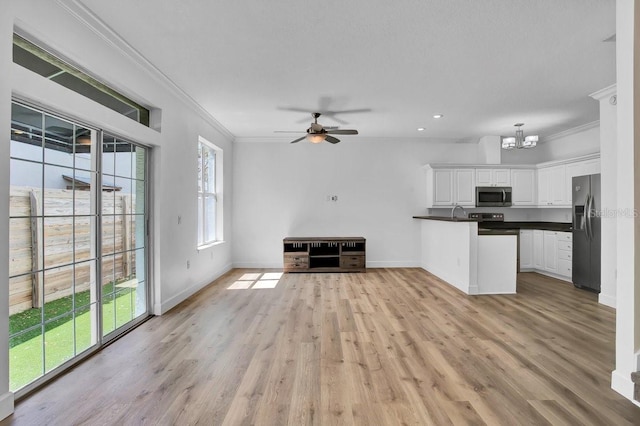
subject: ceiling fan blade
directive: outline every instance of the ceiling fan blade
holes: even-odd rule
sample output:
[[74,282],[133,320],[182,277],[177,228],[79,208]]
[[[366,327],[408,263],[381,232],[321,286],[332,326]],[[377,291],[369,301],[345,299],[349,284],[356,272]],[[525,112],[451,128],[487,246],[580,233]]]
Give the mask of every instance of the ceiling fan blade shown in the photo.
[[304,133],[304,131],[274,131],[274,133]]
[[325,133],[332,134],[351,135],[357,135],[358,133],[358,131],[354,129],[337,129],[333,130],[327,130],[327,132]]
[[325,140],[330,143],[335,144],[341,141],[333,136],[327,135]]
[[296,143],[306,138],[306,136],[303,136],[299,138],[292,141],[290,142],[293,143],[291,144]]
[[357,113],[362,113],[369,112],[373,111],[369,108],[362,108],[360,109],[343,110],[335,111],[326,111],[322,112],[324,116],[325,115],[331,116],[334,115],[342,114]]

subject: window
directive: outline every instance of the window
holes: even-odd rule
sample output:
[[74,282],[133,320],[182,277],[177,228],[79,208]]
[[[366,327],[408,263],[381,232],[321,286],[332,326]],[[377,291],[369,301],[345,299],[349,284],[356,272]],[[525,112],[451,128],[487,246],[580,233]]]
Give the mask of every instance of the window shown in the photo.
[[198,146],[198,247],[206,246],[218,241],[222,241],[222,196],[221,192],[222,184],[222,150],[200,136]]
[[68,88],[148,127],[150,123],[150,111],[129,98],[102,83],[54,55],[14,33],[13,40],[13,62],[41,75],[48,79]]

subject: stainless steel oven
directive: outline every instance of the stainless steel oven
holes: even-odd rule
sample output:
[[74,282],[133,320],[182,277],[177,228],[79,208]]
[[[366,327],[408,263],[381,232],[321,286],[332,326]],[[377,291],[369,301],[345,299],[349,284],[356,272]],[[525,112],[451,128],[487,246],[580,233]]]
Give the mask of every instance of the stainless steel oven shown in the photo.
[[512,187],[498,187],[476,187],[476,207],[510,207],[512,204]]

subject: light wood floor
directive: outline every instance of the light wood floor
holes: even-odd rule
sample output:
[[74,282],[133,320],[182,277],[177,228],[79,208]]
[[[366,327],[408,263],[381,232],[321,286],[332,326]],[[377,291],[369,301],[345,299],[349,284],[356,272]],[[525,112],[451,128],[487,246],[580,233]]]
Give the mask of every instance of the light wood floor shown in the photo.
[[226,289],[247,273],[257,271],[235,270],[164,316],[154,318],[16,406],[16,413],[0,425],[97,424],[140,425],[347,424],[377,425],[518,424],[619,425],[640,424],[640,409],[610,389],[610,374],[614,367],[614,310],[596,304],[596,296],[565,283],[532,273],[520,274],[517,296],[466,296],[420,269],[371,269],[365,274],[285,274],[274,289]]

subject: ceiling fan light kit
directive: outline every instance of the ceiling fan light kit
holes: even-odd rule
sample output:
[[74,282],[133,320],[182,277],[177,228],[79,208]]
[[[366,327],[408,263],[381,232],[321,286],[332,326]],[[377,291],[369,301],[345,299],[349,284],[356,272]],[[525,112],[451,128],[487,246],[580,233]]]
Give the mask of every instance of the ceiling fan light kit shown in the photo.
[[515,137],[506,137],[502,138],[502,149],[510,150],[513,149],[527,149],[536,147],[538,140],[538,135],[530,135],[525,137],[522,129],[521,128],[525,123],[517,123],[513,125],[517,128]]
[[315,111],[312,115],[314,121],[306,131],[306,135],[292,141],[290,143],[296,143],[306,138],[308,140],[312,143],[317,144],[326,141],[333,144],[340,142],[340,140],[331,134],[352,135],[357,135],[359,131],[352,129],[336,129],[329,127],[325,127],[318,123],[318,118],[322,114]]
[[306,137],[310,142],[315,144],[320,143],[326,140],[326,135],[324,134],[311,134],[311,133],[306,136]]

